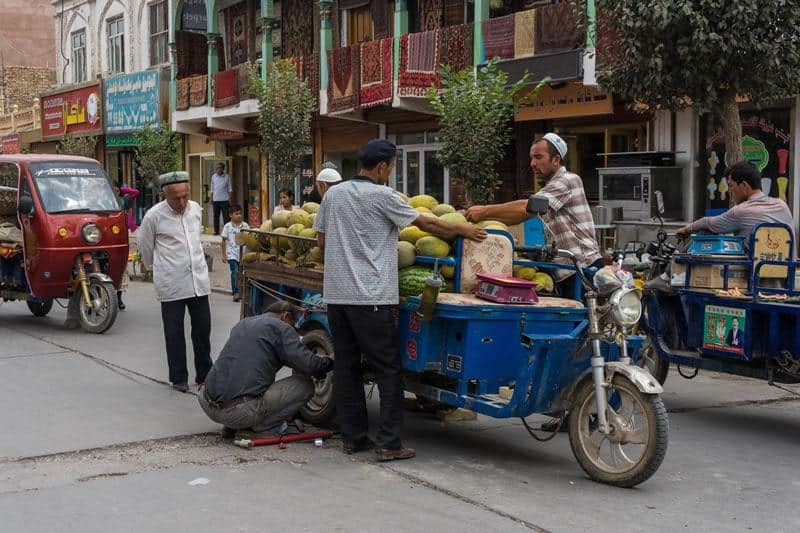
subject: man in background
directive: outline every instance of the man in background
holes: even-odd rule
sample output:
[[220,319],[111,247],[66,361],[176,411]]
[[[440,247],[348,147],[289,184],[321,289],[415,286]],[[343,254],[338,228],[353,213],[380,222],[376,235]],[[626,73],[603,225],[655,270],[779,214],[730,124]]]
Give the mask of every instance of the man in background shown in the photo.
[[225,164],[219,161],[215,166],[215,172],[211,177],[211,187],[208,195],[213,205],[213,215],[214,235],[220,235],[220,226],[219,219],[221,214],[223,221],[223,225],[229,222],[229,216],[230,198],[232,191],[232,183],[231,178],[225,171]]

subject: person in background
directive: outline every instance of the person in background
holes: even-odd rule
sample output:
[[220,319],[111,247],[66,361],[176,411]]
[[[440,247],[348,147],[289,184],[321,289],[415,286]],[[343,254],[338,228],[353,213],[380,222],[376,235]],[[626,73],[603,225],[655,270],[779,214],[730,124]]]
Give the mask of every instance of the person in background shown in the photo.
[[[124,185],[120,185],[118,192],[121,197],[126,200],[127,206],[127,223],[129,232],[135,232],[137,228],[135,217],[135,204],[134,200],[139,196],[140,192],[138,189],[130,187]],[[129,280],[127,265],[124,271],[120,289],[117,293],[118,299],[118,308],[125,311],[126,307],[122,299],[122,294],[127,291]]]
[[[279,301],[269,305],[266,313],[243,319],[232,328],[229,338],[209,373],[198,397],[199,405],[210,419],[223,425],[223,438],[233,438],[237,430],[249,429],[258,434],[281,435],[288,431],[288,419],[295,416],[301,407],[314,395],[314,385],[310,376],[322,380],[334,367],[333,359],[315,355],[304,346],[294,326],[294,313],[300,311],[287,302]],[[276,381],[276,374],[285,366],[297,371],[290,376]]]
[[325,168],[317,175],[315,182],[315,188],[319,195],[321,201],[327,191],[333,186],[342,181],[341,175],[335,169]]
[[214,234],[219,236],[220,230],[219,219],[221,214],[225,225],[229,220],[229,203],[232,190],[232,184],[231,177],[225,171],[225,164],[219,161],[215,166],[215,172],[211,177],[211,189],[208,194],[213,206]]
[[298,208],[294,204],[294,192],[290,189],[286,188],[279,191],[279,203],[273,212],[292,211]]
[[195,380],[198,385],[202,384],[212,366],[210,337],[211,323],[209,296],[211,290],[207,264],[200,236],[202,232],[202,207],[189,199],[190,191],[188,172],[172,172],[159,176],[159,184],[165,199],[147,211],[139,228],[137,241],[144,266],[153,272],[153,284],[157,298],[160,302],[169,371],[169,379],[175,389],[181,392],[187,392],[189,388],[184,327],[184,318],[187,308],[191,319],[191,338],[194,352]]
[[229,265],[231,273],[231,288],[234,302],[240,301],[240,296],[238,286],[238,274],[240,262],[240,247],[236,244],[235,239],[236,235],[243,229],[249,229],[249,225],[243,221],[243,210],[241,206],[233,204],[230,208],[230,214],[231,220],[223,226],[222,235],[222,257]]

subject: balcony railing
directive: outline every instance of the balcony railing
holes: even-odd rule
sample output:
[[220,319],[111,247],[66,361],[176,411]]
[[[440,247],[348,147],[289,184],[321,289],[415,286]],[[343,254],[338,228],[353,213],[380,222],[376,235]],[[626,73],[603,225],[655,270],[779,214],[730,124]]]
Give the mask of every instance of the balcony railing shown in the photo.
[[0,136],[6,134],[33,130],[41,127],[41,120],[40,107],[37,98],[32,106],[21,110],[16,110],[8,114],[0,115]]

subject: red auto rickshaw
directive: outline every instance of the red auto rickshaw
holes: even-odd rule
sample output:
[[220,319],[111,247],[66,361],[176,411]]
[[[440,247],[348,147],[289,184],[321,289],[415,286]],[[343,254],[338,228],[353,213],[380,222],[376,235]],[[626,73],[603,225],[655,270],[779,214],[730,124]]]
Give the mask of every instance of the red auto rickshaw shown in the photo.
[[80,327],[91,333],[102,333],[112,326],[118,313],[117,293],[128,261],[128,233],[123,203],[114,192],[105,172],[98,162],[88,158],[45,154],[37,155],[0,155],[0,265],[2,269],[0,296],[4,301],[25,300],[34,316],[44,316],[51,310],[54,299],[69,298],[66,327]]

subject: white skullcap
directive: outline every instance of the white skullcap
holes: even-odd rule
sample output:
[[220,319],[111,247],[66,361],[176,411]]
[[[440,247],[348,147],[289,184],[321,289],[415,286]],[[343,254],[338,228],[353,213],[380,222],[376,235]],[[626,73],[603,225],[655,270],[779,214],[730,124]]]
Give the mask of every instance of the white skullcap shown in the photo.
[[558,135],[554,133],[548,133],[544,135],[543,139],[547,141],[554,146],[563,160],[567,153],[567,143]]
[[329,168],[323,168],[316,177],[316,181],[328,183],[336,183],[342,181],[342,177],[337,170]]

